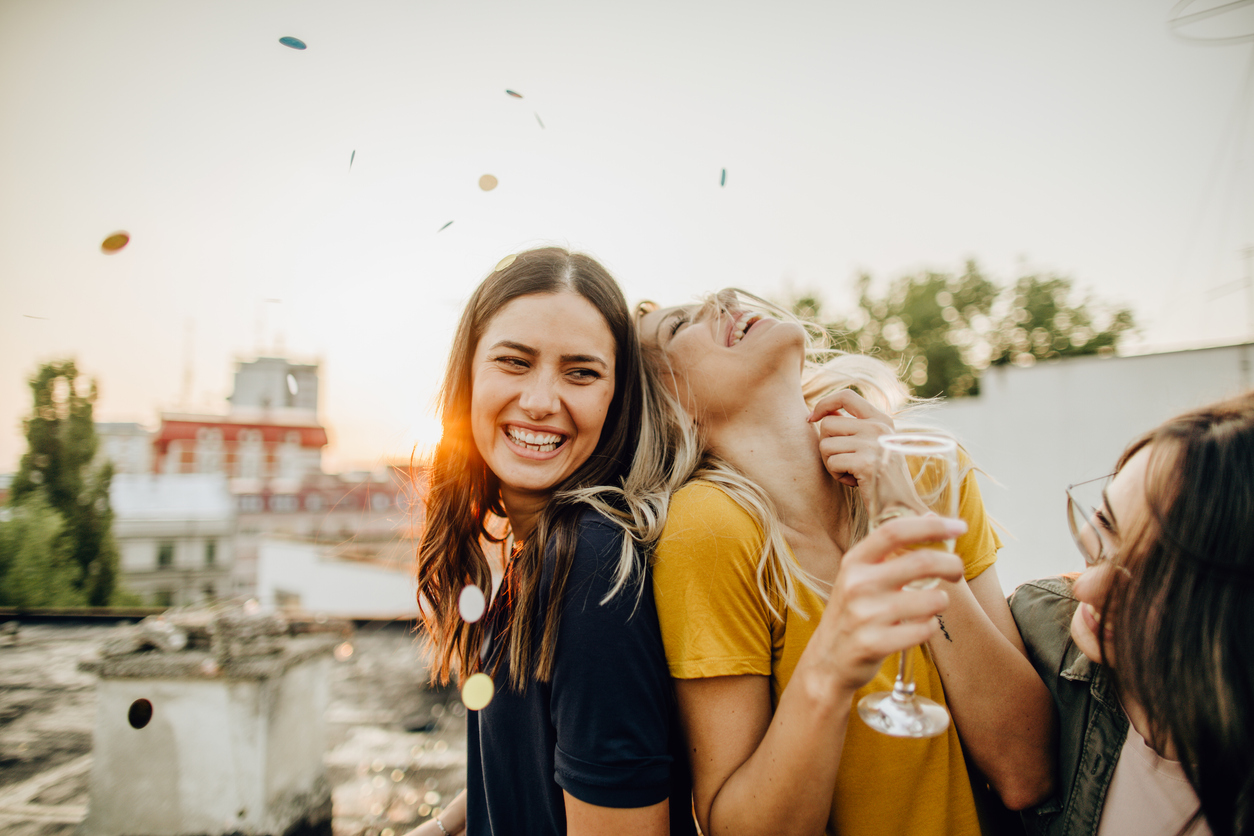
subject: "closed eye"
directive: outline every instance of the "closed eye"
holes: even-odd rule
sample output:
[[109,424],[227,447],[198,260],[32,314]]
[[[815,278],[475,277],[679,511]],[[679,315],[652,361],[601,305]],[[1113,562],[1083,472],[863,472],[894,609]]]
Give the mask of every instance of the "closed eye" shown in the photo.
[[512,370],[526,370],[529,366],[527,361],[517,357],[511,356],[500,356],[491,358],[493,362]]
[[691,321],[687,312],[682,311],[675,314],[670,329],[670,335],[673,337],[679,329],[683,325]]

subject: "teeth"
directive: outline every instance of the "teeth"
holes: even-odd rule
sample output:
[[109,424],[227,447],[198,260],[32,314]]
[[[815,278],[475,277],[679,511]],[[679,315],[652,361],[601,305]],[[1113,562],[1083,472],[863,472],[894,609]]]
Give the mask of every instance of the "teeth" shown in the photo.
[[507,433],[514,442],[531,449],[541,452],[553,451],[563,440],[562,436],[549,433],[534,433],[509,426]]
[[751,325],[762,318],[761,314],[746,312],[740,315],[737,319],[731,335],[729,346],[733,346],[742,340],[746,332]]

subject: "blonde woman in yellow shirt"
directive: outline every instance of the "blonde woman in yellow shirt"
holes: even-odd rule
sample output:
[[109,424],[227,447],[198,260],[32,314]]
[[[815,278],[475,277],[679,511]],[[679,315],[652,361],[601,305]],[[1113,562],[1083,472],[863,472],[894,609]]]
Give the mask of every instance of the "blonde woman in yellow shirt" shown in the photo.
[[[978,834],[980,830],[972,788],[974,765],[1010,809],[1024,808],[1044,798],[1051,790],[1053,717],[1049,695],[1029,663],[992,566],[1000,544],[985,514],[973,476],[964,476],[961,503],[957,557],[923,550],[889,560],[906,543],[934,540],[944,520],[921,518],[891,522],[868,536],[860,485],[866,485],[878,437],[893,430],[892,412],[908,398],[885,365],[865,357],[816,353],[805,328],[792,318],[765,315],[768,305],[725,290],[703,304],[664,309],[642,306],[639,330],[647,359],[673,396],[679,479],[692,478],[675,493],[653,566],[656,603],[693,769],[695,813],[704,834]],[[891,689],[899,649],[914,653],[918,693],[948,705],[954,721],[945,735],[925,740],[887,738],[849,716],[862,694]],[[940,589],[902,590],[911,579],[942,576]]]

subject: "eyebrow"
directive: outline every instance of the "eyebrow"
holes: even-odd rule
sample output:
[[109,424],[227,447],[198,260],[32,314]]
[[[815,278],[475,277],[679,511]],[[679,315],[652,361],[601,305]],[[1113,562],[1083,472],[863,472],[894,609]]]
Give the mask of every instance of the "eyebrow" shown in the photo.
[[[565,354],[560,356],[560,362],[565,363],[588,363],[597,364],[608,369],[608,363],[599,356],[587,354]],[[525,344],[509,340],[501,340],[489,347],[489,351],[504,348],[510,349],[533,357],[539,354],[537,350]]]

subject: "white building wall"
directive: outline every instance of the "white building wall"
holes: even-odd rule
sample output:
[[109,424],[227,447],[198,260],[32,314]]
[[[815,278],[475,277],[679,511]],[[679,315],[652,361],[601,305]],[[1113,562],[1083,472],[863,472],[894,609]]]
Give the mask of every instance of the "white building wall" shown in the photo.
[[257,597],[263,606],[276,606],[284,600],[298,599],[300,608],[308,612],[342,616],[415,617],[417,613],[415,580],[407,569],[388,569],[372,563],[337,559],[331,556],[329,547],[312,543],[266,538],[262,538],[258,548],[257,577]]
[[1123,448],[1136,437],[1179,412],[1254,388],[1254,344],[1137,356],[1106,358],[1088,357],[1038,364],[1030,368],[998,367],[984,372],[979,397],[944,402],[928,419],[956,434],[980,467],[1001,485],[982,480],[985,505],[1008,531],[996,570],[1007,593],[1024,580],[1082,569],[1082,561],[1065,522],[1065,487],[1111,472]]

